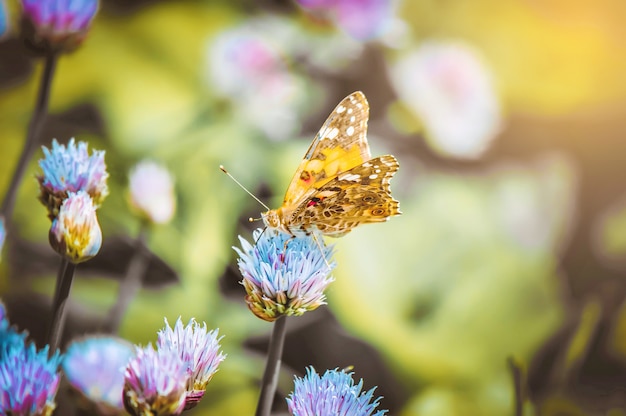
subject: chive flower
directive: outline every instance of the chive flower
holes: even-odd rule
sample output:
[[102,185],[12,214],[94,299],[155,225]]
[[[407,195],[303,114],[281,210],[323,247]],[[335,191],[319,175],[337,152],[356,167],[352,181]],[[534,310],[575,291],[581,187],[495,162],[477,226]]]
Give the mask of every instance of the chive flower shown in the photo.
[[241,248],[233,247],[239,256],[238,265],[243,277],[242,283],[247,293],[245,300],[250,310],[259,318],[271,322],[282,316],[299,316],[326,303],[324,291],[333,280],[330,274],[335,265],[331,260],[333,250],[332,246],[325,246],[321,236],[300,236],[293,238],[286,234],[268,229],[264,231],[258,228],[253,234],[253,239],[257,242],[253,245],[240,236]]
[[158,332],[157,350],[179,355],[183,362],[189,376],[186,388],[187,394],[185,410],[195,407],[202,398],[209,382],[217,370],[219,365],[226,357],[220,350],[219,342],[222,338],[218,336],[218,329],[208,331],[205,322],[202,326],[192,318],[187,325],[183,326],[180,316],[173,329],[165,318],[165,327]]
[[49,233],[49,240],[52,248],[65,258],[75,264],[89,260],[97,254],[102,244],[102,234],[91,197],[83,190],[76,193],[70,192],[62,204],[57,217],[53,220]]
[[22,32],[29,45],[42,52],[70,52],[76,49],[83,41],[87,35],[98,8],[98,0],[22,0]]
[[172,218],[175,212],[176,203],[173,179],[168,170],[155,162],[147,161],[143,161],[138,164],[131,170],[129,184],[129,201],[133,210],[151,223],[162,224],[169,222]]
[[55,398],[59,386],[60,378],[58,368],[61,358],[58,351],[48,358],[48,345],[38,352],[34,344],[27,346],[16,346],[9,348],[5,355],[0,362],[0,414],[15,416],[50,416],[56,407]]
[[124,370],[134,352],[133,345],[122,339],[111,336],[93,336],[72,342],[66,352],[62,364],[62,368],[68,382],[83,401],[88,403],[99,414],[105,415],[120,414],[124,408],[123,402]]
[[393,5],[391,0],[297,0],[296,2],[303,8],[314,12],[326,14],[333,18],[340,29],[356,40],[365,41],[378,37],[388,29],[392,18]]
[[70,192],[84,191],[92,198],[94,207],[98,209],[109,192],[106,181],[108,177],[104,160],[105,151],[94,151],[89,156],[87,143],[80,141],[77,146],[73,137],[66,146],[58,143],[54,138],[51,150],[42,145],[44,158],[38,161],[43,173],[37,176],[40,186],[39,200],[47,207],[50,219],[53,220],[58,215],[61,205]]
[[306,375],[302,378],[296,377],[294,390],[287,399],[289,413],[294,416],[384,416],[387,411],[383,410],[375,411],[379,405],[380,397],[372,401],[375,387],[363,393],[363,379],[355,384],[351,374],[335,369],[326,371],[321,377],[312,367],[308,367]]
[[161,416],[178,415],[184,410],[186,399],[186,388],[189,377],[186,366],[179,354],[168,349],[155,350],[151,344],[144,348],[136,347],[136,353],[125,368],[123,397],[124,407],[131,415],[136,416],[156,415]]

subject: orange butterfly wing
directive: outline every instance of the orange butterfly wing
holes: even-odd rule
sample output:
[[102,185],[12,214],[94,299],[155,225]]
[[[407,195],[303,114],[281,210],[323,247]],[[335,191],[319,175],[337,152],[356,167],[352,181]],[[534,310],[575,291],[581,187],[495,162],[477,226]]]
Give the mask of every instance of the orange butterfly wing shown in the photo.
[[347,171],[372,158],[366,136],[369,113],[369,105],[366,98],[362,92],[357,91],[344,98],[335,108],[317,134],[296,171],[286,192],[282,207],[297,206],[318,189],[336,177],[339,173]]

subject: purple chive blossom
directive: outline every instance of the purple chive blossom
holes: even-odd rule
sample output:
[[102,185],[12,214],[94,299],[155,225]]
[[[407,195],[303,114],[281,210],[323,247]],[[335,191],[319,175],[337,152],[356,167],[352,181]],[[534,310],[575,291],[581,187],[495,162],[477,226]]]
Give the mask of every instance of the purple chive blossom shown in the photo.
[[127,364],[134,353],[134,347],[126,341],[112,336],[95,336],[73,342],[68,348],[62,363],[62,367],[69,384],[85,398],[90,401],[100,414],[120,414],[124,408],[123,402],[124,372]]
[[362,393],[363,379],[355,386],[352,374],[337,370],[327,370],[322,377],[310,366],[304,378],[296,377],[294,390],[287,399],[289,411],[294,416],[385,416],[386,410],[375,411],[379,404],[380,397],[372,401],[375,388]]
[[155,350],[151,344],[144,348],[136,347],[136,356],[131,359],[126,368],[123,398],[125,408],[132,416],[156,415],[160,416],[177,415],[183,411],[186,401],[186,388],[189,377],[186,366],[178,354],[169,350]]
[[130,173],[129,188],[130,203],[132,208],[151,223],[162,224],[169,222],[174,215],[176,204],[173,179],[168,170],[155,162],[147,161],[143,161],[136,165]]
[[8,31],[9,23],[7,11],[7,8],[5,0],[0,0],[0,38],[2,38]]
[[157,346],[159,350],[167,350],[181,357],[190,376],[187,385],[187,401],[185,410],[195,407],[203,396],[209,382],[217,370],[219,365],[226,357],[220,350],[218,330],[207,331],[206,322],[201,325],[192,318],[187,325],[183,327],[182,321],[179,316],[173,330],[165,318],[165,327],[158,332]]
[[337,24],[342,30],[355,39],[363,41],[375,38],[381,35],[389,25],[392,17],[392,0],[296,0],[301,7],[307,9],[325,12],[332,16],[336,20]]
[[91,197],[83,191],[75,193],[71,192],[63,202],[57,217],[53,220],[49,233],[49,240],[53,249],[68,260],[76,264],[90,259],[98,253],[102,242],[102,233],[96,216],[96,212]]
[[254,246],[240,236],[241,248],[233,247],[239,256],[238,264],[243,277],[242,283],[247,293],[245,300],[252,312],[261,319],[271,322],[283,315],[301,315],[307,311],[313,310],[325,303],[324,289],[334,280],[330,274],[335,265],[331,260],[333,248],[325,246],[322,238],[317,236],[317,242],[311,235],[293,238],[284,233],[278,233],[268,230],[257,229],[253,234]]
[[6,354],[0,362],[0,414],[15,416],[50,416],[55,408],[55,398],[59,384],[60,378],[57,371],[61,358],[58,351],[48,359],[48,345],[38,353],[34,344],[31,344],[27,347],[20,347],[10,348]]
[[71,51],[80,45],[87,35],[92,21],[98,9],[98,0],[22,0],[24,28],[23,32],[32,45],[38,48],[56,51]]
[[40,200],[48,209],[51,221],[57,216],[63,200],[67,198],[69,192],[85,191],[92,198],[94,206],[98,208],[108,194],[108,189],[106,181],[108,176],[104,159],[105,151],[93,151],[91,156],[89,155],[86,142],[80,142],[76,145],[73,137],[66,146],[59,144],[54,138],[51,151],[43,146],[44,158],[38,161],[43,173],[37,176],[40,186]]

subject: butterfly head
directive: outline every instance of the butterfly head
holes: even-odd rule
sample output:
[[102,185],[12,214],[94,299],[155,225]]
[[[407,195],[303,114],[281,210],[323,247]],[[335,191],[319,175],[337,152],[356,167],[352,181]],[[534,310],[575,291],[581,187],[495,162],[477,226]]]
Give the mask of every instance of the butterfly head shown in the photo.
[[267,212],[263,213],[262,214],[262,219],[265,225],[270,228],[274,229],[282,227],[281,226],[281,218],[279,212],[279,210],[268,210]]

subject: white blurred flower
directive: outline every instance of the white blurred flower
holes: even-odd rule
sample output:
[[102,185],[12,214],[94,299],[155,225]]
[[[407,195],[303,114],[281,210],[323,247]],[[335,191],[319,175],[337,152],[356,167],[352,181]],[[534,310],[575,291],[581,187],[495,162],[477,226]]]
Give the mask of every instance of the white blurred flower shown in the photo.
[[151,161],[142,161],[133,168],[130,174],[129,183],[129,197],[131,206],[143,217],[154,223],[159,224],[167,223],[174,215],[176,204],[173,180],[168,170],[156,163]]
[[305,108],[307,88],[303,80],[295,72],[291,71],[286,59],[297,37],[292,26],[281,19],[269,18],[259,18],[225,31],[210,40],[207,51],[207,81],[213,91],[232,100],[234,109],[241,121],[249,124],[260,130],[271,139],[282,140],[297,132],[300,117]]
[[477,158],[483,153],[499,132],[502,124],[501,109],[490,72],[481,60],[477,52],[469,46],[458,43],[447,43],[431,41],[423,44],[417,49],[406,54],[392,67],[392,79],[398,95],[419,118],[424,126],[427,139],[435,150],[445,155],[460,158]]

